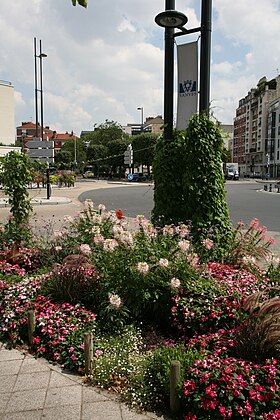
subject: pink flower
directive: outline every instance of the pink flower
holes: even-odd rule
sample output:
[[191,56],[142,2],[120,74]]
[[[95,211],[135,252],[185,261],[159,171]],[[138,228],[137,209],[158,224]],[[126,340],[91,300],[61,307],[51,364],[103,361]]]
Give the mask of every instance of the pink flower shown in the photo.
[[259,222],[260,223],[258,219],[256,218],[255,218],[251,220],[249,224],[250,228],[257,230],[259,226]]
[[76,355],[74,354],[71,355],[71,360],[74,361],[78,360],[77,359]]
[[70,347],[68,351],[69,353],[73,353],[74,351],[74,347]]
[[98,357],[102,355],[103,353],[103,351],[98,349],[95,351],[95,356]]

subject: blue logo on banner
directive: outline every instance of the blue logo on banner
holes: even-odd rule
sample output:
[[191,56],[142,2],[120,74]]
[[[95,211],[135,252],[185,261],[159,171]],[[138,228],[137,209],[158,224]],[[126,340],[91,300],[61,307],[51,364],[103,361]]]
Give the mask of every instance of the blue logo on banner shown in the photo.
[[180,96],[192,96],[196,95],[196,91],[197,89],[196,85],[197,85],[196,81],[191,80],[187,80],[182,83],[179,83],[179,92]]

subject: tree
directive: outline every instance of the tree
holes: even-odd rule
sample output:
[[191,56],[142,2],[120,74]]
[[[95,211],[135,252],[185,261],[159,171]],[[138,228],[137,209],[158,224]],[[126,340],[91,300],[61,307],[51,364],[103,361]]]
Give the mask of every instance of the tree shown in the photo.
[[148,133],[143,133],[133,137],[132,142],[133,151],[134,155],[134,165],[146,165],[148,169],[148,174],[150,174],[150,167],[153,163],[155,147],[157,138],[156,134]]
[[92,132],[83,137],[83,141],[90,144],[100,144],[106,146],[108,145],[108,143],[114,140],[120,140],[129,137],[122,129],[121,125],[114,121],[105,120],[105,122],[96,127]]
[[32,209],[28,195],[27,186],[32,179],[30,161],[27,155],[13,151],[5,155],[1,160],[1,164],[0,183],[2,184],[4,192],[8,195],[9,203],[11,207],[10,211],[13,216],[8,223],[8,233],[11,239],[18,243],[28,238],[30,233],[28,225],[29,219]]
[[86,8],[87,6],[87,0],[72,0],[73,7],[74,5],[75,7],[78,1],[78,4]]
[[[61,147],[61,151],[56,157],[56,161],[58,162],[69,163],[69,164],[74,163],[75,159],[75,150],[76,152],[76,162],[79,168],[86,160],[86,153],[84,149],[84,144],[82,140],[78,138],[76,139],[67,140]],[[69,161],[69,156],[71,156],[70,163]],[[67,160],[62,160],[65,159]]]

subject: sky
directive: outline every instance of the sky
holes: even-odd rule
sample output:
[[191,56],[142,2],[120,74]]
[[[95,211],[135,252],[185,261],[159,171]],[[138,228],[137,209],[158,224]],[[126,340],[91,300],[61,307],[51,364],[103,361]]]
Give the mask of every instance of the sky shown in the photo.
[[[88,9],[79,6],[73,7],[71,0],[0,0],[0,79],[13,83],[15,94],[15,123],[17,127],[24,121],[35,121],[34,88],[34,37],[42,42],[42,52],[48,55],[43,61],[44,124],[59,132],[73,131],[78,136],[82,130],[92,130],[95,124],[99,125],[107,119],[125,125],[129,123],[141,123],[141,112],[136,108],[143,107],[144,118],[163,114],[164,30],[154,23],[155,16],[165,9],[165,0],[88,0]],[[269,80],[280,74],[280,45],[279,40],[280,18],[280,0],[213,0],[211,60],[211,111],[222,124],[232,124],[238,102],[265,75]],[[188,16],[187,30],[200,25],[201,0],[176,0],[176,9]],[[175,37],[178,44],[198,40],[198,34]],[[176,116],[176,98],[174,98],[175,112]]]

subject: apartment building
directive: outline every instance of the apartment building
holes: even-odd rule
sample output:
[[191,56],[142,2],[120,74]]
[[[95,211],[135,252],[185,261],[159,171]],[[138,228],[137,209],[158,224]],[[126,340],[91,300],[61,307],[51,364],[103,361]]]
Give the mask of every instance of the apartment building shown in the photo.
[[268,130],[267,143],[266,164],[268,168],[270,174],[274,177],[279,178],[280,176],[280,98],[275,99],[269,106],[268,113]]
[[[32,122],[22,122],[21,126],[17,127],[17,139],[18,143],[22,146],[25,152],[27,151],[27,142],[36,138],[36,131],[38,134],[39,138],[41,138],[41,127],[39,123],[36,129],[36,124]],[[43,130],[43,134],[44,140],[50,141],[54,141],[54,154],[58,153],[61,149],[62,145],[69,140],[76,140],[79,138],[74,135],[73,131],[64,133],[58,133],[54,130],[51,130],[49,126],[45,126]]]
[[14,93],[14,88],[11,82],[0,80],[0,143],[6,145],[10,145],[15,143],[15,116]]
[[[280,96],[280,75],[269,81],[264,77],[258,81],[257,88],[252,88],[244,98],[240,99],[234,120],[233,151],[233,161],[239,163],[240,175],[247,176],[253,174],[263,176],[268,173],[272,176],[275,176],[274,171],[274,150],[275,142],[271,142],[271,132],[274,133],[272,129],[273,117],[268,115],[273,115],[272,104],[277,103],[277,100]],[[269,132],[269,120],[271,129]]]

